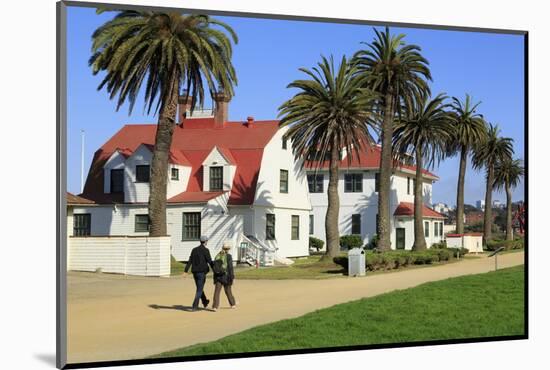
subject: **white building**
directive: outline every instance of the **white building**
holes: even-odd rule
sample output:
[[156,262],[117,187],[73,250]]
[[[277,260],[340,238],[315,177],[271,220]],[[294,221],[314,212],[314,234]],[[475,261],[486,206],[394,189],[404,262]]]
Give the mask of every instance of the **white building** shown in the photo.
[[493,208],[505,208],[505,203],[500,201],[501,200],[494,200],[493,203]]
[[483,200],[477,200],[476,203],[476,208],[482,210],[484,210],[485,206],[485,201]]
[[[233,245],[233,255],[242,260],[251,258],[250,253],[256,253],[266,265],[273,259],[308,255],[308,224],[311,207],[308,195],[305,172],[294,159],[288,142],[281,140],[286,128],[279,129],[278,121],[255,121],[250,117],[244,122],[227,122],[228,101],[222,93],[216,97],[216,109],[211,116],[190,116],[187,101],[180,100],[178,123],[174,130],[167,178],[167,230],[171,240],[171,254],[179,261],[187,260],[192,248],[199,244],[199,236],[204,234],[210,237],[209,246],[216,253],[225,241]],[[83,236],[148,236],[148,222],[149,174],[156,129],[156,124],[125,125],[95,153],[82,195],[69,199],[69,235],[74,237]]]
[[446,214],[447,214],[453,209],[446,204],[441,202],[434,204],[433,205],[432,209],[439,213]]
[[[340,198],[339,225],[341,235],[357,234],[361,236],[364,244],[368,243],[376,233],[376,222],[378,210],[378,176],[381,150],[378,145],[368,147],[359,157],[359,161],[354,154],[350,164],[344,153],[340,165],[338,189]],[[415,166],[401,165],[394,169],[391,179],[390,197],[391,227],[391,248],[396,249],[411,249],[414,241],[414,196]],[[308,174],[308,183],[312,207],[309,234],[325,241],[325,217],[328,204],[327,190],[329,178],[327,160],[318,167],[315,162],[307,162]],[[441,241],[443,237],[444,216],[428,207],[432,201],[432,185],[439,177],[423,169],[423,198],[424,206],[423,211],[425,235],[428,246]]]

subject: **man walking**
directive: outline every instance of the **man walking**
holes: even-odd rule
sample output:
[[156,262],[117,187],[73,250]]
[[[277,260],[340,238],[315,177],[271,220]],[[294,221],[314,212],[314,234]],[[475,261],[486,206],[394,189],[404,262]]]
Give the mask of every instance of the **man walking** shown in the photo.
[[207,273],[209,272],[209,266],[213,268],[213,264],[210,253],[206,246],[209,238],[203,234],[200,238],[200,245],[194,248],[193,249],[185,268],[185,274],[188,273],[189,268],[191,268],[196,287],[196,292],[192,307],[192,311],[198,311],[199,299],[201,300],[204,307],[206,308],[210,302],[204,293],[204,287]]

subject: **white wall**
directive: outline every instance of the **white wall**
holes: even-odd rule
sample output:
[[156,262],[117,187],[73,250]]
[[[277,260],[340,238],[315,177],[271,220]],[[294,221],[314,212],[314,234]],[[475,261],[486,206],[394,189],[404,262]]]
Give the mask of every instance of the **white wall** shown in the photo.
[[[289,129],[285,127],[278,130],[264,149],[256,190],[254,205],[305,210],[311,210],[311,204],[308,196],[307,179],[305,171],[301,169],[300,163],[295,162],[291,147],[291,140],[287,141],[287,149],[282,149],[282,135]],[[288,193],[280,193],[280,170],[288,170]]]
[[125,202],[131,203],[140,202],[147,203],[149,199],[149,182],[136,182],[136,165],[151,165],[152,154],[148,148],[142,145],[141,144],[130,157],[126,159],[124,167],[125,171],[124,192],[124,196]]
[[[378,194],[375,190],[375,175],[379,170],[348,169],[344,168],[339,171],[338,189],[340,202],[339,215],[339,230],[341,235],[351,235],[351,220],[353,214],[361,214],[361,236],[365,245],[376,233],[376,216],[378,212]],[[399,222],[392,216],[400,202],[414,203],[414,190],[413,183],[414,175],[403,172],[398,172],[391,176],[390,189],[390,219],[392,248],[395,248],[395,227],[404,227],[406,231],[405,249],[411,249],[414,241],[414,228],[407,218],[401,218]],[[309,193],[314,217],[314,236],[326,242],[325,229],[325,217],[328,204],[327,190],[329,181],[328,171],[321,170],[316,173],[323,175],[323,193]],[[351,174],[358,173],[363,174],[362,192],[345,192],[345,174]],[[431,204],[432,180],[424,179],[423,187],[424,201],[426,205]],[[430,221],[430,237],[426,239],[429,246],[442,238],[433,237],[433,221]],[[407,177],[410,179],[409,195],[407,191]],[[314,170],[307,173],[313,174]]]
[[236,170],[234,165],[231,165],[228,161],[216,147],[215,147],[203,162],[203,191],[211,191],[210,186],[210,167],[223,167],[223,190],[230,190],[232,187],[234,175]]
[[[191,167],[173,164],[169,164],[168,172],[167,191],[167,199],[168,199],[186,190],[191,172]],[[179,180],[171,180],[171,169],[175,168],[179,170]]]
[[[291,140],[287,140],[287,149],[282,148],[282,135],[289,129],[285,127],[278,130],[264,149],[257,185],[253,209],[252,226],[245,225],[246,230],[253,229],[253,235],[263,242],[278,249],[277,256],[284,257],[304,256],[309,254],[309,239],[308,235],[309,223],[309,214],[311,210],[306,173],[301,167],[300,162],[296,162],[292,150]],[[266,213],[274,213],[276,220],[276,240],[265,241]],[[300,219],[300,231],[299,240],[291,240],[291,215],[298,215]],[[288,170],[288,193],[280,193],[280,170]],[[249,213],[244,220],[250,220]]]
[[68,242],[69,256],[67,266],[69,270],[82,271],[95,271],[100,268],[103,272],[145,276],[170,276],[170,237],[70,237]]
[[187,261],[192,249],[200,244],[199,240],[193,241],[182,241],[183,232],[182,228],[183,224],[183,212],[201,212],[201,234],[209,236],[208,247],[211,251],[212,257],[221,250],[223,243],[229,243],[232,247],[232,253],[236,256],[237,249],[243,230],[243,216],[238,214],[233,214],[223,206],[219,204],[217,198],[204,205],[184,205],[172,206],[168,208],[167,212],[168,231],[171,236],[172,254],[177,261]]
[[[255,236],[261,241],[271,247],[277,248],[276,256],[285,257],[296,257],[309,255],[309,210],[286,209],[277,207],[264,207],[256,206],[254,209],[254,218]],[[275,240],[266,240],[266,214],[275,214]],[[299,240],[291,240],[291,215],[299,215]]]

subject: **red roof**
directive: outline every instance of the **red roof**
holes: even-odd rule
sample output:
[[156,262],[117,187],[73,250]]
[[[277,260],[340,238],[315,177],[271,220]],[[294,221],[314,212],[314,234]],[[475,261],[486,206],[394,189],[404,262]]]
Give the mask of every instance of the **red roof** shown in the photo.
[[[359,152],[359,157],[355,152],[351,157],[351,162],[348,162],[349,158],[347,156],[341,160],[340,165],[341,168],[349,168],[372,169],[379,169],[381,157],[381,147],[377,145],[367,144],[363,150]],[[315,169],[313,168],[329,169],[329,161],[327,160],[322,162],[319,167],[317,161],[306,161],[305,168]],[[416,171],[416,166],[395,162],[394,168],[405,169],[412,171]],[[424,169],[422,171],[424,175],[438,179],[438,176]]]
[[[216,145],[228,160],[236,164],[236,171],[231,192],[229,198],[229,204],[238,205],[247,205],[253,203],[264,148],[278,130],[278,121],[255,121],[254,125],[249,127],[243,122],[226,122],[223,128],[214,128],[214,118],[194,118],[185,120],[182,127],[178,124],[174,129],[171,151],[171,155],[188,162],[191,167],[191,173],[187,188],[181,191],[192,193],[203,192],[202,185],[202,162]],[[124,126],[95,153],[87,179],[83,195],[90,199],[101,199],[107,202],[114,201],[112,195],[103,193],[103,164],[117,148],[127,148],[134,151],[142,144],[154,145],[157,124],[135,124]]]
[[168,203],[202,203],[206,202],[223,194],[225,192],[193,192],[185,191],[167,200]]
[[66,196],[67,204],[92,204],[96,203],[92,200],[84,198],[80,196],[75,195],[69,192],[67,192]]
[[[414,216],[414,203],[408,202],[400,202],[394,213],[394,216]],[[423,206],[422,213],[423,217],[428,218],[445,218],[445,216],[424,205]]]

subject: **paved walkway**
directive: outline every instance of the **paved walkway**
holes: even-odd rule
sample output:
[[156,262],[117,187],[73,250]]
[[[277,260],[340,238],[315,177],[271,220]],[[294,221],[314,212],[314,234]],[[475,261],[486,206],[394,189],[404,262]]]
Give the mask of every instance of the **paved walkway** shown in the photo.
[[[299,316],[318,309],[395,290],[408,288],[427,282],[463,275],[488,272],[494,270],[494,258],[484,257],[441,266],[421,268],[357,278],[347,278],[316,280],[239,280],[234,284],[234,293],[240,307],[230,310],[222,291],[222,308],[215,313],[209,311],[187,312],[194,292],[194,284],[191,277],[157,278],[129,277],[117,275],[88,273],[69,273],[68,284],[68,359],[70,363],[113,360],[137,359],[197,343],[211,341],[262,324]],[[499,268],[524,264],[524,252],[501,255],[499,259]],[[206,288],[207,295],[211,298],[213,287],[209,278]]]

